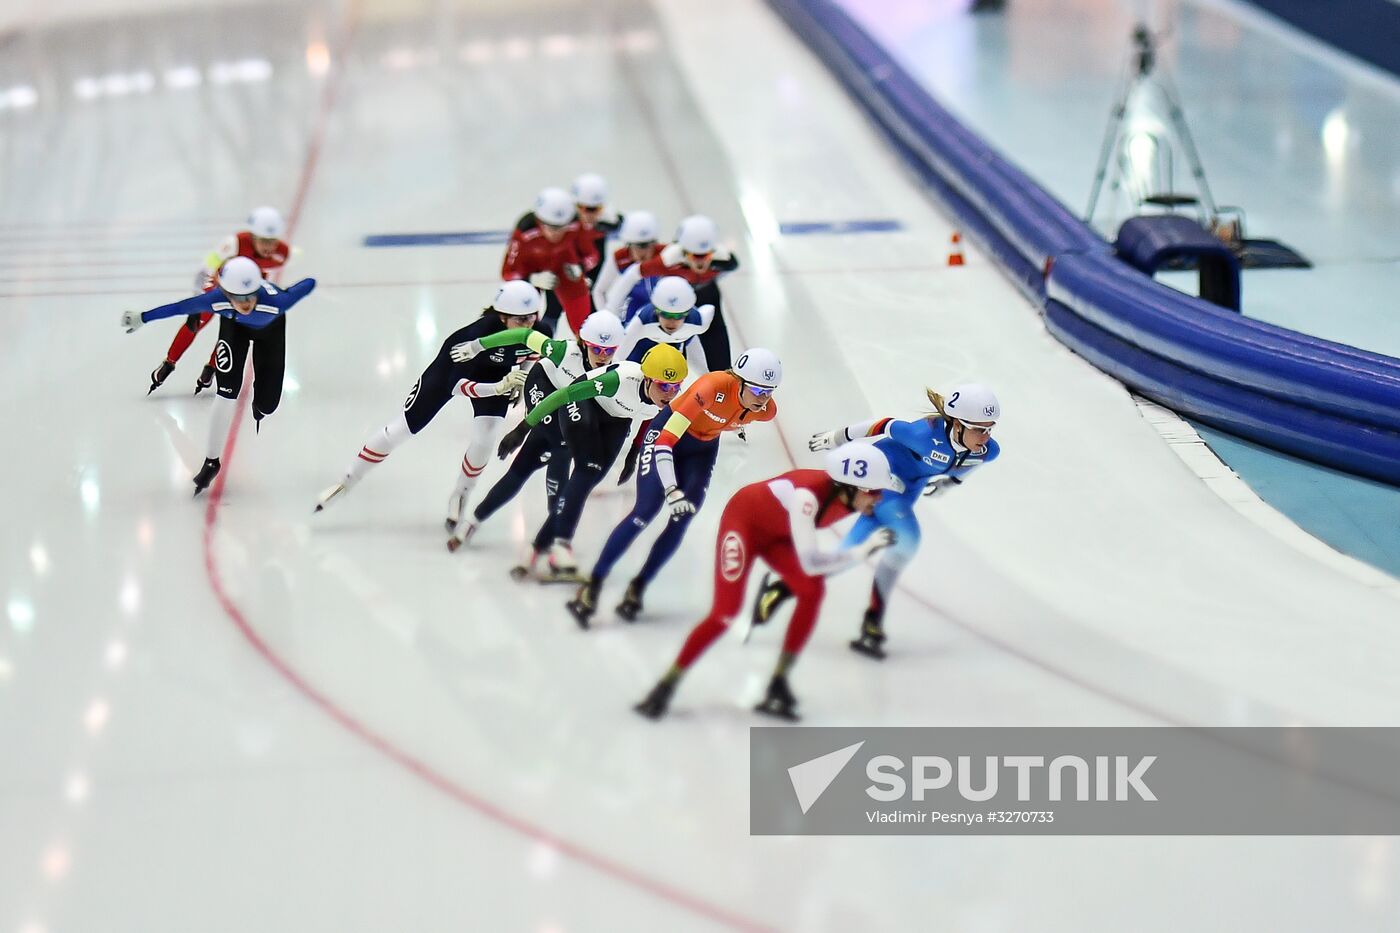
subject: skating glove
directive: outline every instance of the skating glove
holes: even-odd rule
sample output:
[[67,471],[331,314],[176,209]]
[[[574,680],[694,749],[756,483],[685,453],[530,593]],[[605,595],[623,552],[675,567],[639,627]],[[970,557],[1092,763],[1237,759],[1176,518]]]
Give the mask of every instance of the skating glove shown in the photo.
[[571,281],[577,281],[582,277],[583,269],[582,265],[571,263],[567,263],[562,267],[566,278]]
[[497,449],[498,458],[503,460],[507,458],[522,445],[530,430],[528,422],[522,421],[502,438]]
[[694,514],[696,510],[695,505],[687,499],[683,491],[673,485],[666,493],[665,501],[672,518],[679,518],[686,515]]
[[145,324],[141,317],[141,312],[128,310],[122,312],[121,321],[122,326],[125,328],[125,332],[129,334],[134,332]]
[[841,428],[826,432],[814,433],[810,438],[808,444],[810,451],[816,452],[833,449],[839,445],[838,436],[841,432]]
[[463,363],[472,359],[484,349],[479,339],[474,339],[453,345],[449,351],[452,362]]
[[961,484],[961,480],[950,476],[942,476],[931,479],[922,493],[923,497],[931,497]]
[[538,289],[547,291],[554,289],[557,283],[557,277],[555,273],[548,271],[540,271],[529,276],[529,283]]
[[724,262],[729,260],[732,256],[730,250],[722,244],[716,244],[712,254],[713,261],[718,262]]
[[672,243],[663,248],[660,254],[663,263],[668,266],[673,266],[678,264],[682,261],[684,254],[682,247],[678,244]]
[[855,554],[859,555],[860,559],[864,560],[881,550],[894,544],[897,537],[893,530],[882,526],[874,532],[864,542],[852,549]]
[[515,394],[522,389],[527,379],[526,371],[519,369],[513,369],[502,379],[493,385],[493,394],[500,396],[507,396]]
[[640,450],[640,445],[634,445],[629,450],[624,460],[624,464],[618,479],[618,485],[620,486],[624,484],[634,475]]

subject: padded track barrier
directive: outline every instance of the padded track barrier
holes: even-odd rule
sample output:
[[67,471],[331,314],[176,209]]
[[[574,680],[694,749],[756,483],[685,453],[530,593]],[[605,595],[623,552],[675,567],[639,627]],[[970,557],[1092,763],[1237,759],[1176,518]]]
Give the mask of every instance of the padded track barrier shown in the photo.
[[1114,257],[1111,245],[938,104],[897,61],[832,0],[769,0],[770,5],[831,69],[927,187],[957,217],[965,232],[998,262],[1016,285],[1041,306],[1049,330],[1071,349],[1138,392],[1183,413],[1240,436],[1342,470],[1400,485],[1400,360],[1315,338],[1250,319],[1159,284]]

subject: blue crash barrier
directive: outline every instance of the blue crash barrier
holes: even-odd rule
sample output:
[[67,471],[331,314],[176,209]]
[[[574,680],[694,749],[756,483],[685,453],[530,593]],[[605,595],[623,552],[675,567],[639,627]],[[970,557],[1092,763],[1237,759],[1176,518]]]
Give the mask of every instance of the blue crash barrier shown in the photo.
[[1148,398],[1182,414],[1299,457],[1395,485],[1400,485],[1400,434],[1243,390],[1228,382],[1177,365],[1145,351],[1096,327],[1053,299],[1046,302],[1044,321],[1053,335],[1080,356]]
[[1400,429],[1400,361],[1308,337],[1261,322],[1246,319],[1139,276],[1117,260],[1081,255],[1057,259],[1047,285],[1047,296],[1121,340],[1185,368],[1231,382],[1239,388],[1321,410],[1347,412],[1350,418],[1384,428]]
[[[1023,291],[1043,306],[1048,328],[1061,341],[1132,388],[1175,409],[1259,443],[1358,474],[1400,484],[1400,361],[1254,321],[1161,285],[1115,257],[1107,242],[938,104],[861,26],[831,0],[768,0],[772,6],[832,70],[924,182]],[[1171,254],[1171,248],[1154,250],[1126,250],[1148,272]],[[1201,240],[1195,245],[1198,257],[1207,245]]]

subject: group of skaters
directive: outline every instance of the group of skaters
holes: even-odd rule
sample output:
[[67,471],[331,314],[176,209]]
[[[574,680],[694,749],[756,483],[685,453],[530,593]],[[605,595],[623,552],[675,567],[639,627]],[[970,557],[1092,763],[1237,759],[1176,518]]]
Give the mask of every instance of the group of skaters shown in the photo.
[[[753,346],[732,356],[718,280],[739,266],[710,217],[684,217],[670,242],[662,241],[656,216],[640,209],[620,216],[609,208],[607,183],[597,174],[583,174],[568,188],[545,188],[511,231],[495,296],[479,317],[450,335],[410,390],[401,408],[366,439],[339,480],[319,495],[316,513],[338,501],[408,438],[421,432],[455,396],[469,398],[474,418],[445,512],[446,548],[456,553],[542,469],[547,511],[515,578],[576,584],[566,609],[582,629],[590,628],[611,570],[658,516],[665,525],[614,610],[627,623],[642,616],[647,590],[679,548],[707,494],[723,436],[775,418],[784,365],[772,350]],[[991,433],[1001,414],[996,396],[981,384],[965,384],[944,395],[928,390],[929,414],[907,421],[878,416],[812,435],[808,447],[825,458],[823,469],[796,469],[740,488],[724,508],[716,541],[713,603],[662,678],[634,709],[650,718],[662,717],[685,670],[738,618],[754,561],[768,567],[749,616],[750,626],[765,625],[789,602],[791,613],[778,661],[758,711],[791,720],[799,714],[787,677],[821,614],[825,577],[877,558],[870,600],[851,648],[868,658],[885,658],[885,609],[898,579],[919,546],[916,501],[960,485],[971,471],[999,454]],[[291,253],[281,215],[265,206],[206,259],[194,297],[121,318],[128,332],[158,318],[185,317],[164,360],[151,375],[151,392],[164,383],[203,325],[220,316],[219,341],[196,385],[196,392],[218,382],[206,461],[193,479],[197,496],[214,481],[251,352],[255,423],[274,413],[281,395],[287,311],[316,287],[311,278],[284,288],[274,283]],[[572,544],[590,495],[622,457],[620,484],[636,479],[633,508],[612,530],[591,570],[581,572]],[[471,495],[493,452],[510,463],[498,481],[469,509]],[[837,546],[823,549],[816,533],[855,516]],[[517,403],[524,409],[520,422],[502,436],[507,417]]]

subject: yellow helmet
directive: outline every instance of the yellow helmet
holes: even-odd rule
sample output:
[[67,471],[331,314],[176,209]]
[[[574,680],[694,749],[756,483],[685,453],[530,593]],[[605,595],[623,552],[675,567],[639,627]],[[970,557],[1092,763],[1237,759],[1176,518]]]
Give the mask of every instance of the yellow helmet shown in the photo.
[[687,363],[682,353],[673,346],[665,344],[657,344],[645,353],[640,363],[643,374],[650,379],[663,382],[681,382],[686,378],[688,371]]

